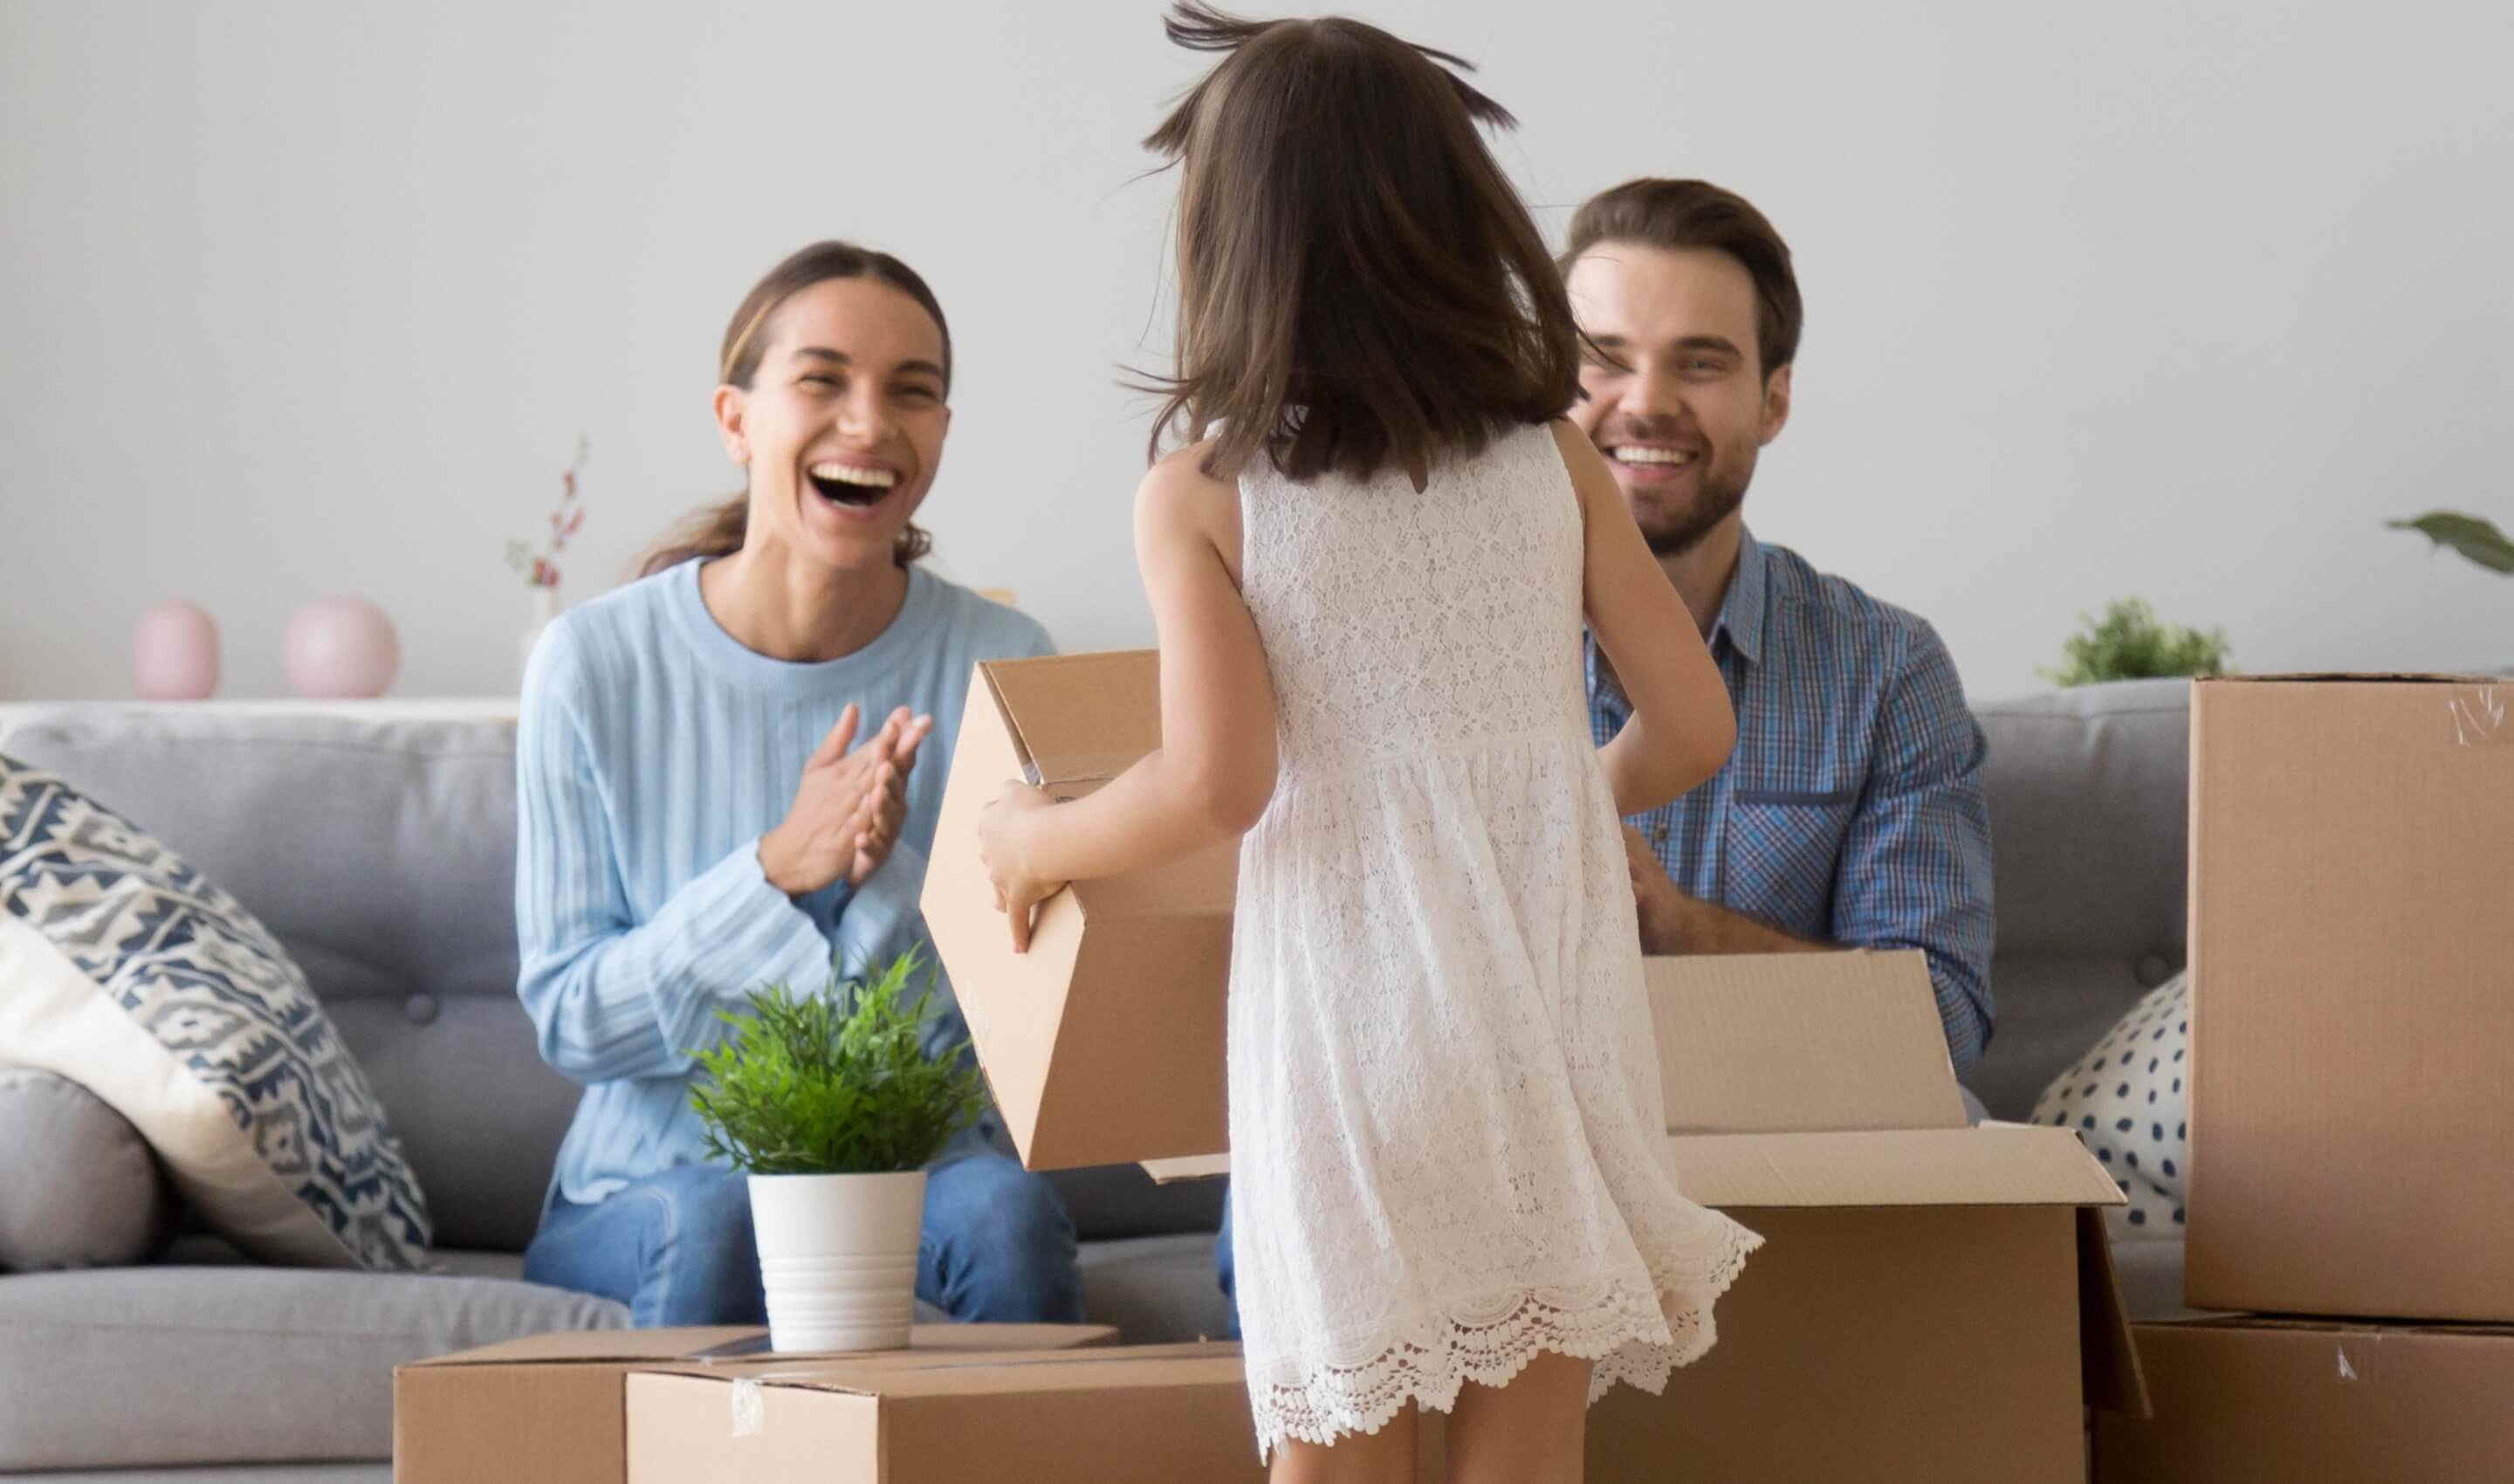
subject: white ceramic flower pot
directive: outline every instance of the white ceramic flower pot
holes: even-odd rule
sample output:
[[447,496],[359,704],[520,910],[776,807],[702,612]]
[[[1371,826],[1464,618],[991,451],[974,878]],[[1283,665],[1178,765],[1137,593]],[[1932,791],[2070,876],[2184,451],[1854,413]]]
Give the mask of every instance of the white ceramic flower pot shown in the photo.
[[926,1179],[923,1171],[869,1175],[750,1175],[748,1180],[773,1349],[780,1352],[889,1349],[907,1346],[913,1315],[914,1289]]

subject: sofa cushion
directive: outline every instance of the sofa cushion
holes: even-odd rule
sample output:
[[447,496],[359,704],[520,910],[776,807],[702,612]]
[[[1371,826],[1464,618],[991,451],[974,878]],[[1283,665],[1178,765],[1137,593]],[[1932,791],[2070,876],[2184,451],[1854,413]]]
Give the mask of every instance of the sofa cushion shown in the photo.
[[390,1462],[272,1464],[144,1469],[75,1470],[45,1472],[33,1484],[392,1484],[393,1472]]
[[2108,683],[2048,692],[1974,707],[1989,743],[1985,789],[1992,816],[1999,952],[2047,956],[2162,955],[2177,966],[2184,949],[2188,776],[2189,681],[2167,679]]
[[501,719],[384,720],[158,707],[135,712],[77,705],[27,716],[10,732],[7,747],[133,815],[264,920],[296,960],[385,1108],[428,1201],[437,1240],[447,1246],[520,1251],[535,1229],[557,1147],[583,1089],[547,1066],[515,994],[513,725]]
[[0,1065],[0,1272],[121,1265],[147,1261],[163,1248],[173,1231],[177,1204],[161,1168],[136,1128],[90,1090],[55,1072],[27,1066]]
[[425,1203],[379,1103],[289,957],[253,915],[157,840],[55,777],[0,754],[0,1055],[78,1080],[127,1118],[157,1151],[187,1199],[221,1230],[264,1261],[390,1268],[416,1267],[430,1238]]
[[1990,747],[1984,784],[1993,825],[1998,929],[1991,977],[1998,1025],[1982,1062],[1967,1078],[1995,1118],[2024,1120],[2048,1080],[2082,1056],[2140,997],[2184,963],[2189,682],[2169,678],[2092,685],[1975,705]]
[[1218,1285],[1213,1235],[1207,1232],[1093,1242],[1079,1249],[1087,1320],[1115,1326],[1126,1344],[1157,1344],[1218,1338],[1230,1333],[1231,1309]]
[[0,1470],[389,1458],[392,1370],[402,1363],[531,1334],[626,1326],[623,1305],[551,1288],[502,1279],[238,1266],[158,1266],[0,1277]]
[[1220,1180],[1180,1181],[1164,1184],[1154,1182],[1139,1164],[1047,1171],[1081,1241],[1184,1233],[1211,1234],[1218,1228],[1227,1182]]

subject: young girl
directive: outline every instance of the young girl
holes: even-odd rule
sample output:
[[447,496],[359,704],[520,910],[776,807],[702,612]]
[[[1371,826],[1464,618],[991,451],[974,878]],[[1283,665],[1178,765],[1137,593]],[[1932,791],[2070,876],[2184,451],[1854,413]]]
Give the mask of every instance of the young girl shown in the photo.
[[[1660,806],[1716,772],[1734,735],[1722,681],[1598,453],[1561,418],[1576,397],[1579,344],[1567,301],[1532,222],[1476,131],[1509,116],[1438,63],[1465,64],[1349,20],[1252,23],[1182,4],[1167,27],[1181,45],[1227,54],[1148,142],[1180,160],[1178,371],[1155,438],[1183,417],[1195,444],[1154,464],[1137,497],[1138,551],[1162,651],[1162,747],[1087,799],[1052,809],[1037,790],[1014,786],[987,812],[982,843],[1017,945],[1027,946],[1034,906],[1069,881],[1129,871],[1242,831],[1228,1036],[1237,1282],[1255,1429],[1277,1480],[1407,1477],[1418,1404],[1446,1411],[1452,1479],[1523,1481],[1579,1477],[1586,1401],[1618,1378],[1654,1389],[1712,1343],[1711,1306],[1759,1239],[1681,1196],[1662,1153],[1662,1101],[1618,817]],[[1583,613],[1635,704],[1632,722],[1602,752],[1589,741],[1582,670]]]

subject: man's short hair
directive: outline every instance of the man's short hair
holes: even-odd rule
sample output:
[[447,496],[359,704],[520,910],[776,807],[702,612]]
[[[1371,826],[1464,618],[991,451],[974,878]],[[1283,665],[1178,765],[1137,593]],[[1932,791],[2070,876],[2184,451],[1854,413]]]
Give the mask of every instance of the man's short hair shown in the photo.
[[1760,368],[1764,376],[1795,361],[1804,314],[1789,248],[1765,217],[1740,195],[1703,180],[1643,178],[1625,182],[1590,199],[1577,210],[1570,223],[1561,267],[1567,273],[1572,263],[1602,241],[1626,241],[1667,250],[1707,249],[1726,254],[1747,269],[1756,290]]

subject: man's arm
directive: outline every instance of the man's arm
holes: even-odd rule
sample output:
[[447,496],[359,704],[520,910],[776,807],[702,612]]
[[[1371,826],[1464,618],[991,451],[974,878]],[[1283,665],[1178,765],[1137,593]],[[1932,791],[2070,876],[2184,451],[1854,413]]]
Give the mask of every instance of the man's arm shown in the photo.
[[1995,1025],[1989,971],[1994,937],[1992,841],[1982,780],[1987,742],[1967,705],[1952,660],[1934,631],[1923,622],[1902,672],[1886,699],[1872,769],[1836,870],[1833,935],[1846,945],[1920,949],[1926,954],[1956,1070],[1961,1076],[1978,1063]]
[[1688,895],[1673,881],[1643,836],[1628,823],[1622,828],[1629,869],[1636,896],[1642,951],[1650,955],[1700,954],[1751,954],[1832,950],[1839,945],[1800,938],[1754,918]]
[[1807,940],[1685,893],[1671,879],[1640,832],[1625,826],[1625,846],[1637,901],[1642,951],[1651,955],[1824,951],[1846,947],[1920,948],[1926,955],[1954,1064],[1961,1075],[1977,1063],[1994,1025],[1988,970],[1993,939],[1991,841],[1980,777],[1987,745],[1965,702],[1952,661],[1933,631],[1924,625],[1901,674],[1886,699],[1870,774],[1836,869],[1831,943]]

